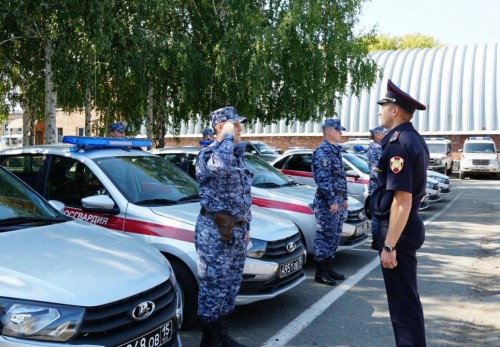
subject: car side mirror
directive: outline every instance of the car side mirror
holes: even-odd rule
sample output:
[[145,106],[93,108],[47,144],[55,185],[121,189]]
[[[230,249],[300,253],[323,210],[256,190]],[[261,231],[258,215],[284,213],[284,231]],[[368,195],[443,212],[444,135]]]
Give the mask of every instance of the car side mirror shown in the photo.
[[358,175],[354,170],[350,170],[346,171],[346,177],[351,177],[356,179],[360,177],[359,173]]
[[82,209],[83,211],[90,212],[102,213],[114,215],[119,214],[120,210],[116,207],[114,201],[107,195],[96,195],[87,197],[81,199]]
[[50,205],[60,212],[63,213],[65,206],[61,201],[55,200],[50,200],[48,201]]

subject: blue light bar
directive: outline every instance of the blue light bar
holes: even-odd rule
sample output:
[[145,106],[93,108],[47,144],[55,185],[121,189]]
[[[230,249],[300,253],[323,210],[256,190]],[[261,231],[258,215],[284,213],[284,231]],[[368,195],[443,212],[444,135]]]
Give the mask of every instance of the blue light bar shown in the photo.
[[152,145],[152,141],[148,139],[121,138],[92,137],[74,136],[65,136],[61,139],[63,143],[73,144],[82,147],[107,147],[112,148],[151,147]]
[[472,136],[474,137],[469,137],[469,140],[490,140],[492,139],[488,136]]
[[442,141],[447,139],[444,138],[424,138],[425,141],[429,141],[438,140]]

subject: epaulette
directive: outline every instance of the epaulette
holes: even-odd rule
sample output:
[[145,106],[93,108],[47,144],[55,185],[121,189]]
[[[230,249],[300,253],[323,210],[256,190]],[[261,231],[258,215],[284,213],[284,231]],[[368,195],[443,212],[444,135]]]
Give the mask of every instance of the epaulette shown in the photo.
[[400,134],[400,131],[395,131],[392,135],[389,141],[389,142],[393,142],[397,140]]

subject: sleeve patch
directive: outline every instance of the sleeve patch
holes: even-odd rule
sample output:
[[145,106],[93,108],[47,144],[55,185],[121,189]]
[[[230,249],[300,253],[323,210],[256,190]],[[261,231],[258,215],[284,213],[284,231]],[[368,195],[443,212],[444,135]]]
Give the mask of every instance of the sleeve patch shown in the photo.
[[390,167],[393,173],[397,174],[403,170],[404,164],[404,159],[398,156],[395,156],[390,159]]

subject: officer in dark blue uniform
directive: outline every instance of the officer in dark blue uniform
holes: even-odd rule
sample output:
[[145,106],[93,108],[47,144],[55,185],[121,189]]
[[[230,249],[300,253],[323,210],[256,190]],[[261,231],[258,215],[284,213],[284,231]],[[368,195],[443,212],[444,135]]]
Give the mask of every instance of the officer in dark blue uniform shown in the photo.
[[[370,138],[372,141],[369,145],[366,155],[370,172],[370,179],[368,187],[368,195],[371,195],[377,186],[377,175],[376,168],[378,164],[380,157],[382,153],[382,148],[380,144],[381,141],[387,132],[386,129],[381,126],[378,126],[370,130]],[[377,242],[377,238],[379,227],[379,223],[378,219],[373,215],[371,219],[372,242],[371,249],[378,250]]]
[[209,126],[202,131],[202,134],[203,138],[199,142],[201,146],[205,147],[209,145],[214,141],[215,135],[213,130]]
[[379,240],[379,249],[390,314],[397,346],[401,347],[405,346],[422,347],[426,345],[424,317],[417,286],[417,263],[416,252],[423,244],[425,237],[424,224],[418,212],[421,200],[425,193],[426,183],[426,172],[429,159],[428,149],[421,135],[415,130],[411,121],[415,110],[425,110],[426,106],[417,101],[389,80],[387,86],[386,96],[379,101],[381,125],[390,130],[381,142],[383,151],[377,167],[378,185],[371,197],[370,206],[372,213],[380,219]]
[[313,255],[317,268],[314,281],[329,285],[336,285],[336,280],[344,280],[345,276],[333,270],[333,263],[336,251],[340,242],[343,224],[343,215],[348,207],[347,186],[346,175],[343,168],[341,153],[341,148],[339,144],[344,128],[341,124],[339,119],[325,119],[323,126],[324,139],[313,153],[312,164],[312,169],[315,182],[318,188],[314,200],[313,207],[317,222],[317,229],[314,241]]
[[245,347],[228,335],[230,316],[233,312],[243,273],[246,256],[246,249],[249,239],[251,215],[251,193],[252,173],[246,166],[243,157],[246,143],[241,142],[242,123],[247,119],[238,115],[234,107],[229,106],[210,112],[211,123],[216,135],[215,141],[199,152],[196,164],[196,176],[200,186],[201,210],[195,228],[195,244],[199,258],[198,263],[199,286],[198,303],[198,314],[204,331],[200,347]]

